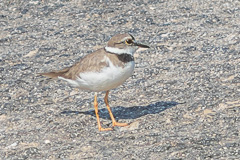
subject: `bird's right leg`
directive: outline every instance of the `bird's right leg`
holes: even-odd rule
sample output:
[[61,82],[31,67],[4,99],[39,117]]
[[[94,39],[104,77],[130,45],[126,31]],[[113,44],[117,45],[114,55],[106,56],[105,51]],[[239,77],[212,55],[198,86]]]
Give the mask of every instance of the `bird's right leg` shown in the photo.
[[97,93],[95,93],[94,100],[94,104],[95,112],[97,120],[99,131],[107,131],[114,130],[111,128],[102,128],[101,125],[99,116],[98,111],[98,106],[97,97]]

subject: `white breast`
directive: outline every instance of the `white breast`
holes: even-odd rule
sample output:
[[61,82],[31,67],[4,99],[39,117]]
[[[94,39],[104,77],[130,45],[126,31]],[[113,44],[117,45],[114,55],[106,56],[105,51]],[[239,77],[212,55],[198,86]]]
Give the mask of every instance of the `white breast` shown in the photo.
[[134,68],[135,63],[133,61],[126,63],[124,67],[116,66],[114,66],[108,57],[103,58],[108,62],[108,66],[103,68],[100,72],[87,72],[81,73],[77,79],[75,80],[68,79],[61,77],[58,78],[66,81],[69,82],[72,86],[77,87],[84,90],[96,91],[106,91],[117,87],[125,82],[127,78],[128,78],[132,75]]

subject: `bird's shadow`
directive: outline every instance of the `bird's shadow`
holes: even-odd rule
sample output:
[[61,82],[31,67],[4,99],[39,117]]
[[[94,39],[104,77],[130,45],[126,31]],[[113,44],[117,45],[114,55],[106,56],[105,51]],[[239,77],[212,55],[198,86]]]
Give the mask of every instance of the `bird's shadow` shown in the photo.
[[[179,104],[178,102],[172,101],[162,101],[151,104],[150,104],[146,106],[135,106],[126,108],[121,106],[113,107],[111,107],[112,112],[116,119],[135,119],[144,116],[148,114],[156,114],[161,112],[165,110],[175,106]],[[67,110],[66,110],[60,113],[62,114],[68,115],[77,114],[83,114],[88,115],[95,116],[95,110],[93,109],[94,110],[84,111],[86,112]],[[110,119],[110,117],[107,109],[105,108],[101,109],[99,109],[99,116],[104,119]]]

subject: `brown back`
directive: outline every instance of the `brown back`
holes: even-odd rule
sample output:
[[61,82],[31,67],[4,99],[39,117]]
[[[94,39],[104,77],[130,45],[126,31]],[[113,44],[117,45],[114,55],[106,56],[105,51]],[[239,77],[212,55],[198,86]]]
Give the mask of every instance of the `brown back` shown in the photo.
[[104,59],[105,56],[108,57],[115,66],[124,67],[125,63],[131,61],[133,61],[133,57],[131,55],[125,54],[119,55],[107,52],[106,52],[104,48],[102,48],[86,56],[77,63],[71,67],[70,68],[67,72],[62,75],[62,77],[70,79],[75,79],[81,74],[79,73],[90,72],[98,72],[103,68],[109,66],[109,63],[105,60]]

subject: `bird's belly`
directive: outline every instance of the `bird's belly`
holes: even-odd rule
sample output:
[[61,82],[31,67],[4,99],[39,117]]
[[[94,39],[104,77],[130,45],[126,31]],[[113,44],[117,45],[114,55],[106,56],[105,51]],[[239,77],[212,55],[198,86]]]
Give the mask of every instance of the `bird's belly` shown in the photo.
[[129,78],[132,74],[134,69],[134,65],[135,65],[134,61],[133,61],[126,63],[124,67],[122,67],[111,65],[102,69],[101,71],[97,72],[89,72],[81,73],[79,77],[75,80],[70,80],[75,82],[71,83],[74,86],[84,90],[96,91],[106,91],[117,87],[125,82],[127,78]]

